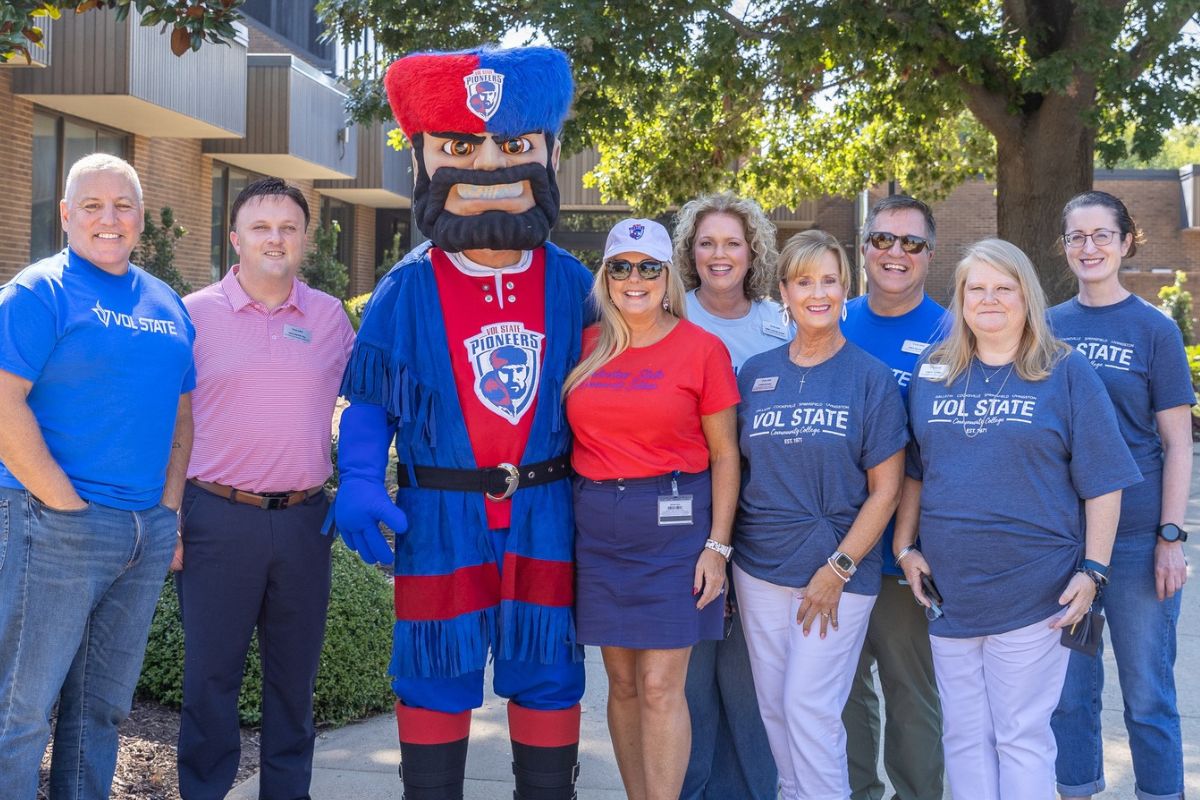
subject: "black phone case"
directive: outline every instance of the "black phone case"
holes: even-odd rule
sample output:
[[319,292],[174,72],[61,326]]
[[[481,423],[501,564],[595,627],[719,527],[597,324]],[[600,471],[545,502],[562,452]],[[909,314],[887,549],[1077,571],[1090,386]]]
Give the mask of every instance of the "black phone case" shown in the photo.
[[1089,611],[1080,621],[1069,627],[1062,629],[1061,641],[1062,645],[1068,648],[1093,657],[1097,654],[1101,642],[1105,619],[1101,612]]

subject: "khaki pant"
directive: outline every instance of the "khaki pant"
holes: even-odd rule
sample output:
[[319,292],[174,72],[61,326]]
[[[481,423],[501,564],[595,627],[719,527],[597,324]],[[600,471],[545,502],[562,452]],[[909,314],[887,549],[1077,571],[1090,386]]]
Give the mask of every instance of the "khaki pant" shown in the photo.
[[842,715],[847,734],[847,752],[852,800],[882,800],[885,788],[877,773],[880,738],[880,714],[871,667],[877,664],[887,712],[884,728],[884,765],[898,800],[941,800],[943,793],[942,717],[933,668],[927,620],[908,586],[900,583],[900,577],[884,574],[881,591],[873,610],[850,696]]

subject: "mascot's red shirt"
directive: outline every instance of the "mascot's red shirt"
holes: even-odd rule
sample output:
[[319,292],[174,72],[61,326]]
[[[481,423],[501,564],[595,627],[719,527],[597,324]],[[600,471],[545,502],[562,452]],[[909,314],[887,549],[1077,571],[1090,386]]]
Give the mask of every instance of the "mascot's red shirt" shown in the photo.
[[[545,261],[543,248],[530,251],[514,266],[498,269],[476,266],[458,255],[452,256],[435,247],[430,253],[439,294],[457,393],[478,467],[490,467],[506,462],[519,467],[536,408],[545,338]],[[505,528],[510,526],[511,502],[484,500],[489,528]]]

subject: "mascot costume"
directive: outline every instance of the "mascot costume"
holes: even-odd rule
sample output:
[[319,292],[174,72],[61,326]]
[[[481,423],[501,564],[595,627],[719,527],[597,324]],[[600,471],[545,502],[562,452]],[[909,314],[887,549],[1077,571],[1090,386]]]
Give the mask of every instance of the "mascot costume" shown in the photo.
[[[482,704],[485,663],[492,653],[495,692],[507,699],[518,800],[568,800],[574,796],[584,671],[573,623],[573,525],[568,432],[561,403],[563,379],[578,359],[591,276],[573,256],[545,241],[558,216],[559,194],[555,178],[560,132],[573,93],[568,61],[558,49],[533,47],[411,54],[390,66],[385,82],[392,111],[414,150],[414,219],[433,244],[415,249],[380,281],[368,303],[342,389],[351,405],[341,418],[339,442],[340,487],[334,514],[345,542],[368,562],[390,563],[394,557],[377,523],[396,531],[394,644],[391,667],[402,756],[401,775],[406,800],[461,799],[471,712]],[[384,486],[389,448],[394,439],[399,487],[394,504]]]

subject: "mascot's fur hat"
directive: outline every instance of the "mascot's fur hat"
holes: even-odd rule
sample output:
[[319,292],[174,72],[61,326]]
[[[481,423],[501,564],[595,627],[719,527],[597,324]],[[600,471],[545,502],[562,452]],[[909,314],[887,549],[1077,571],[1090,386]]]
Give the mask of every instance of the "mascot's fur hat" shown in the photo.
[[449,132],[511,136],[537,131],[558,135],[574,93],[569,63],[563,51],[546,47],[528,47],[509,49],[483,47],[457,52],[429,52],[413,53],[398,60],[389,67],[385,79],[387,95],[395,118],[410,142],[415,134]]

